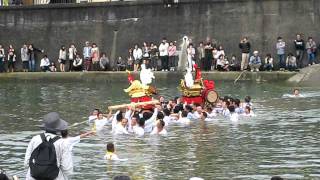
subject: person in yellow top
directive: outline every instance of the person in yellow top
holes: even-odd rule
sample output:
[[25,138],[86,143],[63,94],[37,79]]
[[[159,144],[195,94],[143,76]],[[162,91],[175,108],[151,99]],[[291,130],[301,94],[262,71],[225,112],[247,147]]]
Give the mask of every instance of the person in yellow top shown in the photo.
[[115,148],[113,143],[108,143],[106,147],[107,149],[106,153],[104,157],[104,159],[109,160],[116,160],[114,161],[120,160],[116,154],[115,153]]

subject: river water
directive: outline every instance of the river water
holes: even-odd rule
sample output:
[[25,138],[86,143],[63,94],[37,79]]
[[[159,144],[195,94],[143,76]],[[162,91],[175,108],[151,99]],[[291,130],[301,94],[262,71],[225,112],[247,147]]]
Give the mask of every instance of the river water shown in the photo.
[[[150,137],[138,138],[129,136],[111,137],[109,126],[104,132],[83,141],[74,148],[73,156],[75,174],[72,179],[111,179],[114,175],[126,174],[135,179],[159,180],[163,179],[182,180],[192,177],[201,177],[207,180],[216,179],[269,179],[274,175],[280,175],[288,179],[320,179],[320,135],[319,131],[320,97],[320,88],[303,88],[302,92],[307,97],[303,98],[282,98],[283,94],[290,93],[293,87],[280,84],[262,84],[243,82],[234,85],[228,82],[217,82],[217,91],[223,95],[229,95],[243,99],[244,95],[252,95],[256,115],[258,116],[251,119],[242,119],[237,123],[232,123],[228,120],[220,117],[216,121],[208,123],[198,122],[192,123],[191,127],[169,127],[169,137]],[[71,124],[85,121],[93,108],[97,107],[103,110],[109,105],[128,102],[128,96],[122,91],[128,84],[115,84],[80,82],[67,83],[63,82],[18,82],[0,82],[0,168],[4,168],[8,174],[17,174],[24,177],[23,161],[25,150],[32,136],[41,133],[37,125],[41,124],[41,117],[49,111],[56,111]],[[118,157],[128,159],[128,161],[111,163],[103,160],[106,142],[115,142]],[[158,89],[162,96],[169,98],[179,95],[176,83],[158,83]],[[71,129],[71,134],[75,135],[90,129],[88,124],[84,123]]]

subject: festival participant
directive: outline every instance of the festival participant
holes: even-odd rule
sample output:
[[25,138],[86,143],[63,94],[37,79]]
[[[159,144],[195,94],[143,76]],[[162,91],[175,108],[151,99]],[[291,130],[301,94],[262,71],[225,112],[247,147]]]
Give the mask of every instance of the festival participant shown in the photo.
[[240,114],[246,117],[251,117],[255,116],[253,112],[249,106],[246,106],[243,114]]
[[170,110],[166,108],[164,109],[163,110],[164,116],[163,120],[165,123],[165,127],[169,127],[168,126],[171,122],[172,121],[172,117],[170,116],[171,114]]
[[156,109],[155,107],[153,114],[148,112],[144,112],[143,114],[143,118],[145,121],[145,125],[144,127],[145,133],[151,133],[155,124],[155,122],[157,118],[158,112],[159,112],[158,109],[162,107],[158,106],[160,105],[156,105]]
[[193,120],[197,118],[194,117],[193,110],[193,109],[191,105],[186,105],[185,104],[184,109],[187,113],[187,117],[189,120]]
[[207,117],[210,119],[212,119],[217,116],[216,112],[214,111],[213,111],[212,107],[208,106],[206,108]]
[[239,117],[238,113],[235,112],[235,106],[232,105],[228,107],[230,114],[229,116],[231,121],[235,122],[239,120]]
[[115,135],[125,134],[129,134],[126,127],[128,123],[128,119],[124,118],[121,111],[118,111],[115,115],[112,121],[112,133]]
[[167,134],[167,130],[163,127],[165,127],[165,121],[164,123],[163,119],[161,119],[157,121],[156,128],[154,128],[152,132],[151,131],[150,135],[159,135],[166,136]]
[[200,119],[201,115],[203,111],[202,107],[199,105],[198,106],[194,106],[195,108],[195,110],[193,114],[193,119]]
[[223,109],[222,104],[223,106],[223,99],[221,98],[219,98],[218,101],[215,106],[214,111],[214,112],[218,114],[222,114]]
[[235,112],[239,114],[240,114],[244,113],[244,109],[241,107],[240,106],[241,101],[238,99],[234,99]]
[[[109,119],[104,117],[102,113],[98,112],[97,117],[94,121],[93,131],[97,131],[98,132],[102,130],[103,130],[104,126],[109,123]],[[111,117],[111,113],[110,111],[110,115]]]
[[104,158],[106,160],[111,160],[115,161],[120,160],[116,154],[115,153],[115,148],[113,143],[108,143],[106,147],[107,150],[105,155]]
[[284,180],[282,177],[278,176],[274,176],[270,179],[273,180]]
[[70,137],[68,131],[69,130],[62,130],[61,132],[61,136],[64,141],[67,141],[65,142],[69,145],[69,149],[72,153],[73,148],[76,144],[80,142],[80,140],[93,134],[94,134],[94,131],[90,131],[79,135],[75,137]]
[[299,89],[294,89],[293,92],[293,96],[297,97],[301,97],[301,95],[299,91]]
[[251,97],[250,96],[246,96],[244,100],[243,107],[249,106],[252,110],[253,105],[251,101]]
[[201,112],[200,117],[199,119],[203,121],[208,121],[207,118],[208,120],[207,116],[208,116],[206,112]]
[[189,118],[186,116],[188,116],[188,112],[186,111],[182,111],[180,115],[180,118],[178,119],[178,123],[185,125],[190,125],[190,121],[191,122]]
[[138,137],[143,137],[145,133],[144,126],[145,126],[145,122],[144,119],[139,119],[138,124],[139,125],[134,126],[133,131],[134,134]]
[[230,106],[230,102],[227,100],[225,100],[222,105],[222,110],[221,114],[225,117],[230,117],[230,112],[228,108]]
[[[67,180],[68,176],[72,174],[73,170],[72,155],[70,150],[69,152],[68,144],[57,135],[57,133],[62,131],[68,129],[68,123],[60,118],[59,114],[55,112],[51,112],[44,116],[43,121],[43,126],[45,132],[39,135],[34,136],[30,142],[26,151],[24,165],[28,169],[26,177],[27,180],[42,179],[50,179]],[[52,157],[57,157],[53,159],[48,158],[44,163],[48,163],[44,167],[43,164],[36,163],[37,161],[41,161],[41,156]],[[52,153],[52,145],[49,143],[53,143],[54,147],[54,151]],[[54,162],[55,162],[54,166],[49,166]],[[55,172],[53,169],[58,167]],[[34,177],[36,172],[37,176],[38,177]],[[49,167],[50,171],[46,171]],[[46,147],[43,149],[39,147]],[[31,171],[31,167],[33,167]],[[37,151],[34,153],[32,152]]]
[[88,120],[89,123],[95,121],[93,120],[97,119],[97,116],[100,111],[99,109],[94,109],[92,113],[89,117]]

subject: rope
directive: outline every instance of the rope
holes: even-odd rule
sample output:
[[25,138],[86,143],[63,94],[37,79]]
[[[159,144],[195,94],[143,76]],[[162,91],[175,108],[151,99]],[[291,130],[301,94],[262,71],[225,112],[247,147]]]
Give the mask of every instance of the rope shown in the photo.
[[243,73],[245,73],[245,70],[241,72],[239,76],[235,79],[234,84],[237,84],[235,83],[239,80]]

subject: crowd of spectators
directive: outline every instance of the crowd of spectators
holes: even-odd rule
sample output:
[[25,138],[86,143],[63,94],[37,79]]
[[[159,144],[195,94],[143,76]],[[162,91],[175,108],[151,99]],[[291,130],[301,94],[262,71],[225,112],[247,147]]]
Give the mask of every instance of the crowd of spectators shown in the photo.
[[[37,70],[36,64],[40,64],[40,69],[45,72],[49,71],[53,72],[58,71],[62,72],[73,71],[123,71],[127,70],[134,71],[139,71],[142,64],[154,71],[176,71],[178,66],[179,58],[179,54],[177,50],[176,41],[168,41],[164,37],[160,43],[148,42],[144,42],[141,46],[137,43],[131,49],[130,47],[126,56],[118,56],[115,60],[111,61],[108,57],[106,52],[101,52],[97,44],[86,41],[81,53],[72,43],[69,47],[62,45],[58,53],[58,57],[57,61],[53,61],[45,54],[43,49],[36,48],[31,44],[24,44],[18,53],[10,44],[6,51],[2,45],[0,45],[0,72],[8,72],[21,71],[16,68],[16,61],[22,61],[22,72],[33,72]],[[299,33],[296,38],[293,42],[295,48],[295,52],[287,52],[287,48],[286,43],[282,37],[278,37],[274,48],[276,52],[276,57],[272,57],[271,53],[267,53],[264,57],[258,51],[253,49],[249,40],[245,36],[239,43],[239,48],[241,52],[241,57],[239,58],[234,54],[228,57],[223,46],[212,41],[208,38],[205,42],[200,42],[196,47],[190,39],[186,49],[182,50],[181,53],[186,53],[187,60],[183,60],[187,68],[192,68],[195,63],[204,71],[242,71],[246,70],[255,71],[268,71],[279,70],[274,68],[278,66],[280,71],[295,71],[304,67],[303,63],[303,59],[305,52],[307,54],[308,64],[310,66],[316,63],[316,55],[318,47],[312,37],[308,37],[306,43]],[[41,57],[40,63],[36,63],[36,54]],[[20,52],[20,59],[17,58]]]

